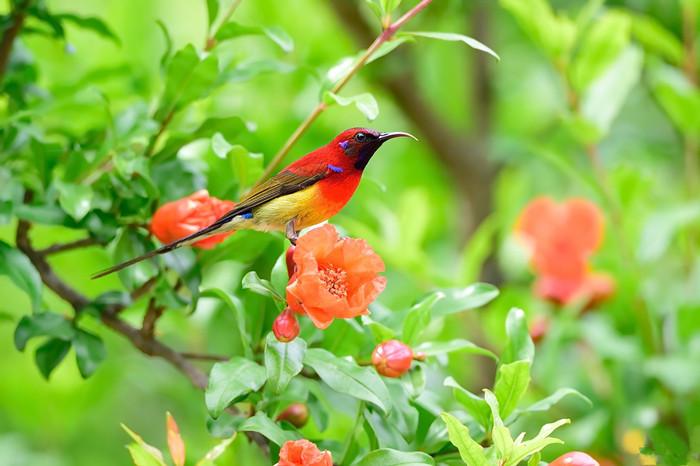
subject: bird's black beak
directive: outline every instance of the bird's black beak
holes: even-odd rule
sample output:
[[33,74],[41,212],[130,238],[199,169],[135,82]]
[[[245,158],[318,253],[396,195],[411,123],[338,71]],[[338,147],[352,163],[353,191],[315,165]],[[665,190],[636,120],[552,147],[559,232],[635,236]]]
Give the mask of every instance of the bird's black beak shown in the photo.
[[418,139],[414,136],[409,133],[405,132],[386,132],[384,133],[380,133],[378,139],[380,142],[384,142],[390,139],[396,138],[399,137],[408,137],[418,141]]

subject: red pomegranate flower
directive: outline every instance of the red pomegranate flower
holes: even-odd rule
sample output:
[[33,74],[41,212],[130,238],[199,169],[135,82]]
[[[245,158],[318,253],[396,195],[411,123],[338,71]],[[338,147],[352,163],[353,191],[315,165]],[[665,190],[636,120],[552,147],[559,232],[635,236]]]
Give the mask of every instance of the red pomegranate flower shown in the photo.
[[397,340],[390,340],[376,346],[372,354],[372,363],[377,371],[382,375],[395,378],[399,377],[409,370],[414,356],[412,349],[403,343]]
[[608,275],[590,272],[588,261],[593,252],[599,248],[604,232],[604,221],[602,213],[596,205],[587,200],[574,198],[560,204],[547,197],[539,197],[530,202],[522,212],[516,226],[516,231],[532,251],[532,265],[538,277],[535,287],[535,294],[562,304],[566,304],[579,299],[584,299],[590,305],[606,298],[614,291],[614,282]]
[[296,312],[307,315],[319,329],[325,329],[331,324],[334,318],[351,318],[368,313],[368,306],[386,287],[386,279],[377,274],[384,271],[384,262],[369,246],[364,240],[341,238],[333,226],[327,224],[307,233],[298,240],[293,256],[295,271],[287,287],[287,302],[289,307]]
[[285,442],[280,451],[278,466],[333,466],[331,454],[327,451],[320,451],[317,446],[308,440],[303,439],[301,440]]
[[[207,190],[200,190],[187,197],[167,203],[158,208],[151,221],[151,232],[163,243],[168,243],[182,238],[209,226],[232,209],[235,203],[230,201],[210,197]],[[233,232],[215,235],[201,240],[193,244],[193,246],[210,250]]]
[[599,466],[599,463],[593,458],[589,455],[582,452],[575,451],[564,454],[553,461],[548,464],[551,466]]
[[273,333],[278,341],[286,343],[293,341],[300,333],[300,326],[293,312],[287,307],[283,312],[278,315],[275,319],[272,327]]

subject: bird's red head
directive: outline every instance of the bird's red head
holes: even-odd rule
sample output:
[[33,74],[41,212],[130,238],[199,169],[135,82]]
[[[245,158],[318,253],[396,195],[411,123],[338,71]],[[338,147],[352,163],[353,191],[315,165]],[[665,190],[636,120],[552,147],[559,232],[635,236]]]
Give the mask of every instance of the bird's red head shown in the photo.
[[383,143],[390,139],[398,137],[408,137],[416,139],[413,135],[403,132],[381,132],[367,128],[352,128],[344,131],[337,136],[329,145],[341,158],[342,165],[346,167],[352,167],[357,170],[363,170],[371,158]]

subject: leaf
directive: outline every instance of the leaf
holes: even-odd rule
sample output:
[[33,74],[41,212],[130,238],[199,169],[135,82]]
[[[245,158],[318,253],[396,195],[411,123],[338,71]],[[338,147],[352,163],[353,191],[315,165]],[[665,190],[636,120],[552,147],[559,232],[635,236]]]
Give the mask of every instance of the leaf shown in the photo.
[[515,466],[529,456],[540,451],[550,444],[564,443],[559,439],[550,437],[551,433],[560,426],[570,423],[570,419],[562,419],[553,423],[545,424],[535,438],[525,442],[516,442],[509,460],[503,466]]
[[700,203],[685,203],[687,204],[676,205],[666,208],[656,213],[649,215],[642,228],[641,237],[637,251],[637,256],[641,262],[648,263],[661,259],[665,254],[670,246],[675,236],[685,228],[700,221]]
[[250,341],[250,337],[246,329],[245,316],[240,302],[237,297],[233,296],[218,288],[211,288],[200,291],[200,297],[204,298],[208,297],[218,299],[224,303],[232,313],[236,321],[236,325],[241,346],[245,357],[252,360],[253,356]]
[[591,406],[593,405],[590,399],[575,389],[569,388],[560,388],[546,398],[542,399],[523,409],[522,412],[544,412],[549,410],[553,406],[558,403],[564,398],[569,395],[575,396],[583,400]]
[[240,431],[249,431],[258,432],[276,444],[281,447],[285,442],[299,439],[300,437],[297,433],[284,430],[267,416],[267,415],[262,412],[258,412],[256,415],[248,419],[241,424],[238,429]]
[[643,54],[636,46],[628,46],[616,59],[585,91],[581,103],[581,115],[587,120],[593,123],[600,131],[599,139],[606,135],[631,91],[640,79],[643,60]]
[[412,36],[429,38],[446,41],[455,41],[462,42],[473,48],[488,53],[500,61],[500,57],[493,50],[474,38],[462,34],[439,32],[421,32],[411,31],[404,33]]
[[632,16],[632,35],[647,51],[657,54],[677,66],[683,64],[684,51],[682,42],[670,31],[654,18],[646,15],[637,14]]
[[215,37],[218,42],[229,40],[239,37],[251,35],[265,35],[277,45],[286,53],[293,51],[294,47],[293,39],[283,30],[277,27],[269,27],[245,26],[235,22],[229,22],[220,28]]
[[499,294],[499,290],[495,286],[485,283],[476,283],[463,288],[446,288],[433,291],[443,293],[445,297],[435,304],[432,311],[433,317],[439,317],[483,306],[496,298]]
[[214,364],[210,374],[209,384],[205,393],[205,400],[207,408],[212,417],[217,418],[225,408],[238,399],[253,391],[259,390],[266,381],[265,369],[254,362],[241,357],[235,357],[229,361]]
[[489,462],[483,448],[471,438],[468,428],[460,423],[460,421],[449,413],[442,413],[441,416],[447,427],[450,442],[458,449],[461,459],[470,466],[488,466]]
[[306,342],[301,338],[297,338],[288,343],[279,342],[272,333],[269,333],[266,340],[265,353],[264,357],[267,376],[267,386],[269,386],[273,393],[278,394],[283,393],[285,389],[293,377],[300,373],[303,367],[303,361],[306,350]]
[[686,134],[694,136],[700,132],[700,91],[687,78],[682,71],[667,65],[657,64],[651,68],[650,79],[651,85],[654,95],[664,110],[668,115],[676,127]]
[[370,122],[376,119],[379,114],[379,109],[377,101],[371,93],[364,93],[349,97],[343,97],[329,91],[324,92],[323,101],[328,105],[335,103],[342,106],[354,105]]
[[178,425],[172,415],[168,412],[166,412],[166,421],[167,441],[169,452],[175,466],[184,466],[186,457],[185,450],[185,445],[181,436]]
[[201,460],[197,462],[196,466],[209,466],[213,465],[213,461],[220,457],[233,442],[235,440],[237,433],[234,433],[233,435],[225,439],[216,445],[210,450],[206,454]]
[[217,19],[220,5],[219,4],[220,0],[206,0],[207,14],[208,21],[208,25],[210,28]]
[[354,466],[412,466],[435,465],[433,458],[428,454],[421,452],[405,452],[387,448],[382,448],[370,452],[352,464]]
[[498,368],[494,391],[500,407],[500,413],[503,418],[507,418],[511,414],[526,391],[530,381],[530,361],[523,360],[514,362],[507,364],[503,364]]
[[270,297],[282,303],[286,303],[286,299],[279,294],[277,292],[269,281],[259,277],[256,271],[251,271],[245,275],[242,280],[242,287],[254,293],[264,296]]
[[52,338],[37,348],[35,352],[35,360],[36,364],[44,378],[48,380],[52,372],[65,357],[71,346],[71,342],[57,338]]
[[262,153],[257,153],[251,152],[241,145],[233,145],[228,152],[226,157],[230,164],[232,169],[238,180],[240,188],[245,189],[253,186],[257,180],[262,174],[264,170],[264,158]]
[[134,441],[135,443],[127,447],[136,466],[167,466],[160,451],[156,448],[148,444],[137,434],[131,430],[126,425],[122,424],[120,425]]
[[491,436],[499,456],[498,456],[502,463],[503,462],[507,461],[513,450],[514,446],[514,442],[509,430],[505,426],[499,412],[499,407],[498,402],[494,394],[489,390],[484,390],[484,398],[490,409],[493,421],[493,427],[491,432]]
[[613,62],[628,45],[630,40],[631,21],[629,15],[621,12],[611,11],[604,14],[593,23],[583,38],[570,69],[570,78],[575,89],[580,92],[587,88]]
[[484,399],[464,388],[452,377],[447,377],[442,384],[453,389],[453,395],[458,402],[464,407],[468,414],[472,417],[487,431],[490,424],[490,410],[488,405]]
[[113,42],[117,45],[121,44],[120,40],[107,24],[97,17],[85,17],[63,13],[64,14],[53,15],[61,21],[65,21],[70,22],[83,29],[89,30]]
[[77,364],[82,378],[88,378],[93,374],[99,365],[106,357],[106,350],[103,342],[101,338],[95,335],[79,329],[78,328],[73,339],[73,345],[75,352]]
[[[126,227],[117,236],[113,254],[114,263],[119,263],[141,255],[153,249],[153,245],[145,233],[136,229],[131,227]],[[120,279],[126,288],[132,290],[136,288],[155,276],[159,273],[158,268],[154,262],[147,260],[134,265],[118,272]]]
[[522,360],[533,361],[535,350],[534,344],[530,336],[525,314],[523,310],[518,308],[512,308],[509,312],[506,319],[506,327],[507,345],[502,360],[505,363]]
[[[372,54],[367,61],[367,64],[371,63],[376,60],[385,56],[404,43],[409,42],[415,41],[415,38],[411,36],[404,33],[400,33],[396,35],[389,41],[385,42],[376,50]],[[331,81],[335,83],[335,80]]]
[[25,316],[23,316],[18,323],[14,335],[14,343],[16,348],[20,351],[24,350],[29,339],[39,336],[48,336],[68,341],[72,339],[75,332],[74,328],[68,319],[56,313],[46,312]]
[[386,414],[390,412],[391,400],[388,390],[379,376],[374,370],[368,367],[360,367],[355,363],[338,357],[323,349],[314,348],[308,349],[304,358],[304,363],[314,369],[322,380],[334,390],[374,404]]
[[369,328],[376,342],[381,342],[389,340],[394,339],[396,335],[394,330],[381,323],[374,320],[368,316],[364,315],[360,317],[363,326]]
[[0,275],[7,275],[13,283],[28,294],[31,300],[33,312],[37,312],[41,309],[42,287],[42,282],[39,274],[27,257],[18,250],[0,240]]
[[434,356],[447,353],[456,352],[465,352],[469,354],[476,354],[486,356],[498,361],[498,358],[495,354],[488,350],[480,347],[469,341],[464,339],[454,339],[446,342],[428,342],[420,344],[414,348],[414,352],[418,353],[421,352],[428,356]]
[[435,303],[445,296],[440,292],[430,294],[420,301],[411,308],[405,318],[403,323],[402,340],[404,343],[410,346],[416,343],[418,338],[429,324],[431,317],[431,310]]

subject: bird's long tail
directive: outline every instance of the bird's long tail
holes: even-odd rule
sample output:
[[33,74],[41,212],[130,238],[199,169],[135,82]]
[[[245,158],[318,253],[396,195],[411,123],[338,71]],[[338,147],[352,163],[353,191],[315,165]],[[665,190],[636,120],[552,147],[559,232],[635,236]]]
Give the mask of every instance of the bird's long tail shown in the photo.
[[137,257],[128,260],[101,271],[91,276],[93,280],[122,270],[133,265],[143,261],[172,251],[180,247],[188,245],[198,240],[220,233],[221,228],[226,222],[222,222],[223,218],[211,225],[190,235],[162,246],[159,248]]

